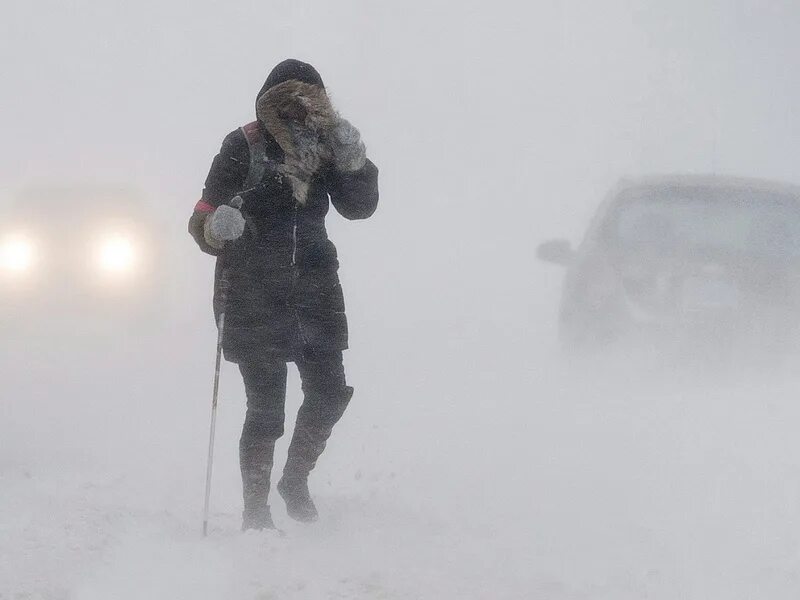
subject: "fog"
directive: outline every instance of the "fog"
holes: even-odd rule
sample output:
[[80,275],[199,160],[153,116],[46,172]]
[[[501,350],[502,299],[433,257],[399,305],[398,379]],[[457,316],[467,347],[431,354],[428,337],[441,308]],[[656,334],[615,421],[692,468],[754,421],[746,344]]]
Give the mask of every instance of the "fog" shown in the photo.
[[[0,116],[0,228],[8,228],[25,189],[120,187],[140,196],[155,229],[157,291],[147,321],[93,324],[94,307],[79,317],[57,306],[46,313],[4,310],[0,363],[0,598],[37,600],[407,598],[677,599],[796,598],[800,592],[800,409],[793,357],[765,369],[750,363],[732,368],[689,359],[678,364],[637,354],[568,361],[558,343],[558,311],[564,270],[536,260],[537,244],[553,237],[579,242],[604,195],[619,179],[657,173],[702,173],[756,177],[798,184],[800,78],[796,74],[800,9],[795,2],[746,0],[465,2],[64,2],[4,2],[0,30],[3,106]],[[380,206],[372,219],[350,223],[331,210],[326,225],[339,253],[350,331],[345,367],[356,394],[310,481],[322,518],[310,527],[291,522],[277,496],[270,501],[276,522],[286,535],[240,533],[241,489],[237,445],[245,408],[241,377],[233,364],[223,365],[209,538],[201,538],[205,463],[216,332],[211,311],[213,260],[199,251],[185,229],[213,158],[227,132],[254,119],[254,98],[273,65],[290,56],[308,61],[320,71],[336,107],[359,128],[380,171]],[[83,241],[67,224],[78,200],[53,192],[45,218],[67,250]],[[301,400],[299,377],[290,367],[287,433]],[[278,442],[275,472],[286,455],[289,433]]]

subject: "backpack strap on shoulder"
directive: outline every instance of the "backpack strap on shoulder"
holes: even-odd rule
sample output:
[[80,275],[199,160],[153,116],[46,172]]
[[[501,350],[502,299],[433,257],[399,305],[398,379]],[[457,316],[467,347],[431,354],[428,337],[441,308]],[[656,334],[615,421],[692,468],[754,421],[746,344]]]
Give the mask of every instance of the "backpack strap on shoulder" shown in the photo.
[[245,125],[240,128],[244,135],[248,145],[250,160],[248,174],[243,187],[243,191],[251,189],[260,183],[266,171],[266,142],[263,135],[258,120]]

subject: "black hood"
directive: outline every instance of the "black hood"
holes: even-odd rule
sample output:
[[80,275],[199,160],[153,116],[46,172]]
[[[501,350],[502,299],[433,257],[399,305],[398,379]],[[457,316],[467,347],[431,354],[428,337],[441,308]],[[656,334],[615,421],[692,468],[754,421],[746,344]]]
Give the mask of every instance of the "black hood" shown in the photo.
[[313,66],[307,63],[294,59],[288,59],[283,61],[273,68],[266,81],[257,95],[256,101],[269,89],[286,81],[295,80],[318,86],[324,89],[324,85],[321,76]]

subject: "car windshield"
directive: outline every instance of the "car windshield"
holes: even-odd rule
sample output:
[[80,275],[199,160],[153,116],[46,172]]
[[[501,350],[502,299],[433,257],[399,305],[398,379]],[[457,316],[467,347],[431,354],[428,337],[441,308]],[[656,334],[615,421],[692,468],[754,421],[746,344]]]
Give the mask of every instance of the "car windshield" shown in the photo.
[[637,191],[623,198],[612,212],[606,230],[606,236],[609,242],[623,250],[650,250],[666,253],[691,251],[700,248],[762,257],[800,258],[800,201],[793,196],[757,191],[706,189],[690,189],[654,190]]

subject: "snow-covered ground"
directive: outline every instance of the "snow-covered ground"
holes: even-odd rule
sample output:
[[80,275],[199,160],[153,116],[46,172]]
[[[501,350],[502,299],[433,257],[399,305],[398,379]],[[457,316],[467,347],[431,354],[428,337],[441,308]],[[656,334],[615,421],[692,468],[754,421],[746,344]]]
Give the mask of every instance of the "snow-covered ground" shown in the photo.
[[[274,516],[286,535],[240,533],[236,442],[242,415],[241,389],[232,367],[225,368],[214,485],[212,531],[206,540],[200,534],[210,357],[206,348],[179,358],[166,347],[147,355],[133,345],[98,358],[85,349],[64,360],[64,353],[40,351],[34,368],[28,355],[3,355],[10,368],[0,428],[0,598],[37,600],[164,599],[479,599],[705,599],[796,598],[800,592],[800,402],[800,390],[786,375],[750,376],[723,384],[709,376],[689,385],[670,373],[578,373],[543,355],[526,369],[511,359],[458,373],[430,370],[409,382],[405,370],[415,359],[377,354],[353,359],[351,381],[366,380],[312,480],[322,519],[310,527],[288,521],[279,498],[273,504]],[[297,380],[292,376],[290,411],[298,404]],[[367,364],[381,372],[366,378]]]

